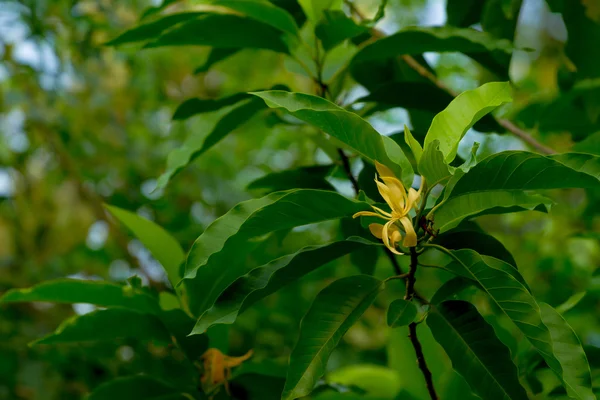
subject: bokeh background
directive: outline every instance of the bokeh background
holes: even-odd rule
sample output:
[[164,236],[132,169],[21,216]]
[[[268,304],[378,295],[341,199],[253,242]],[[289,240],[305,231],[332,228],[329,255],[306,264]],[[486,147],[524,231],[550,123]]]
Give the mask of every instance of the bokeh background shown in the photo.
[[[307,127],[283,125],[259,117],[249,121],[176,176],[164,190],[154,190],[171,151],[178,148],[188,136],[206,136],[223,111],[175,123],[171,118],[176,107],[189,97],[214,98],[285,83],[294,91],[314,92],[310,79],[289,70],[283,55],[257,50],[244,50],[214,65],[209,71],[194,73],[210,52],[202,47],[145,49],[107,47],[102,44],[138,23],[144,11],[160,2],[148,0],[4,0],[0,2],[0,292],[61,277],[123,281],[138,275],[146,285],[159,288],[168,284],[161,268],[139,241],[104,213],[103,202],[137,212],[169,230],[187,250],[206,227],[237,203],[259,194],[246,189],[248,184],[266,173],[332,161],[313,141]],[[598,148],[600,116],[600,1],[488,0],[483,18],[473,26],[516,42],[510,73],[518,89],[515,104],[503,111],[538,139],[562,153],[585,139],[579,148]],[[582,299],[564,315],[585,343],[595,376],[599,373],[600,329],[600,233],[600,191],[569,190],[550,192],[557,204],[548,215],[534,212],[480,218],[478,222],[511,251],[537,298],[556,307],[578,293]],[[135,341],[75,346],[28,346],[29,342],[53,331],[66,317],[91,311],[93,306],[34,303],[0,307],[0,399],[80,399],[88,390],[113,377],[139,372],[166,374],[173,368],[163,350]],[[285,360],[295,343],[299,321],[317,292],[337,276],[359,271],[347,256],[326,266],[295,285],[268,298],[244,314],[228,334],[232,351],[239,353],[253,347],[259,357]],[[348,333],[330,360],[330,370],[353,365],[387,365],[399,373],[391,377],[376,371],[373,375],[418,396],[425,389],[404,335],[385,327],[385,300],[380,302]],[[410,25],[444,25],[451,17],[445,0],[390,0],[379,28],[388,34]],[[495,78],[463,54],[425,54],[426,59],[446,85],[459,92]],[[336,237],[339,233],[337,222],[295,229],[273,245],[273,255]],[[506,149],[527,149],[526,145],[510,134],[481,133],[471,130],[463,141],[459,154],[466,155],[474,141],[482,143],[478,157]],[[400,131],[403,125],[415,126],[405,109],[396,108],[370,115],[369,120],[382,135]],[[444,277],[426,270],[417,283],[423,292],[431,294]],[[346,101],[365,95],[365,89],[349,81],[346,91]],[[356,0],[357,6],[369,16],[376,11],[378,0]],[[342,192],[352,195],[351,185],[335,175],[329,181]],[[448,360],[428,359],[434,374],[443,372]],[[389,275],[390,265],[384,256],[378,260],[376,274]],[[424,346],[435,347],[432,338],[424,334]],[[276,0],[294,10],[294,1]],[[464,0],[464,8],[484,2]],[[354,160],[355,173],[360,172],[360,160]],[[509,345],[519,347],[518,336]]]

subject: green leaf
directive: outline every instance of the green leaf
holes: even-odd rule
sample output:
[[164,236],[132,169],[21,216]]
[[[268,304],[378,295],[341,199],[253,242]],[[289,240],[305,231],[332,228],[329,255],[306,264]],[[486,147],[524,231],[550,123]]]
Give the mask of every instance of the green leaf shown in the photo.
[[344,143],[372,163],[376,160],[392,169],[405,185],[410,187],[413,179],[413,172],[410,163],[398,145],[391,139],[385,136],[381,136],[369,123],[356,114],[345,110],[337,105],[319,97],[301,93],[293,93],[282,91],[266,91],[252,93],[263,99],[270,108],[281,108],[298,118],[315,126]]
[[359,211],[369,209],[369,204],[351,200],[335,192],[306,189],[299,189],[290,191],[273,193],[260,199],[251,200],[241,203],[210,225],[194,244],[188,256],[185,281],[189,289],[192,310],[199,315],[211,307],[222,292],[239,277],[248,273],[251,267],[246,265],[244,255],[249,253],[257,243],[254,239],[275,231],[350,216]]
[[155,316],[124,309],[110,308],[112,309],[98,310],[82,315],[72,317],[66,320],[57,328],[55,332],[32,343],[32,345],[45,344],[76,343],[102,341],[113,341],[128,338],[133,338],[139,340],[149,340],[166,344],[171,342],[170,335],[161,321]]
[[317,24],[321,18],[325,10],[337,10],[341,9],[342,4],[343,0],[298,0],[298,2],[302,8],[306,16],[313,24]]
[[481,0],[447,0],[446,6],[447,20],[447,24],[459,27],[468,27],[477,23],[480,21],[485,2]]
[[279,30],[294,35],[298,35],[298,27],[294,19],[285,9],[278,7],[267,1],[232,0],[196,0],[195,3],[202,4],[208,4],[218,6],[226,7],[246,15],[246,16],[261,22]]
[[359,275],[339,279],[331,284],[318,294],[311,307],[301,322],[299,339],[291,355],[285,387],[282,396],[282,400],[293,400],[309,394],[317,382],[325,372],[325,366],[330,355],[348,329],[356,322],[373,302],[383,287],[383,282],[368,275]]
[[162,265],[166,272],[170,282],[174,287],[180,280],[179,268],[185,257],[185,253],[175,238],[157,224],[138,215],[129,211],[112,206],[106,205],[106,207],[111,214],[133,232],[140,241]]
[[155,21],[137,26],[125,32],[116,38],[105,44],[114,46],[152,40],[156,39],[164,32],[176,26],[192,19],[194,19],[205,14],[202,12],[188,12],[169,15]]
[[549,330],[552,338],[554,354],[559,361],[563,368],[563,375],[567,392],[570,398],[585,400],[594,400],[597,398],[592,391],[592,382],[591,373],[586,354],[583,349],[581,342],[573,329],[559,313],[549,305],[544,303],[540,303],[542,320]]
[[245,100],[251,97],[248,93],[237,93],[233,95],[216,99],[206,99],[194,98],[184,101],[176,110],[173,116],[173,120],[183,120],[199,114],[216,111],[224,107],[233,105],[243,100]]
[[357,251],[377,244],[359,238],[355,238],[319,246],[308,246],[295,253],[284,256],[272,261],[265,265],[253,269],[233,282],[219,297],[213,306],[200,317],[192,333],[197,334],[202,333],[207,329],[216,324],[230,324],[234,323],[238,315],[263,298],[277,291],[284,286],[297,280],[318,268],[336,259],[352,252]]
[[123,286],[103,281],[90,281],[70,279],[59,279],[57,280],[47,281],[33,287],[24,289],[12,289],[6,292],[0,299],[0,303],[25,302],[32,302],[37,301],[63,303],[86,303],[104,307],[117,307],[144,313],[157,314],[161,311],[156,299],[141,291],[130,286]]
[[489,190],[491,191],[474,192],[464,196],[459,196],[450,198],[442,204],[438,209],[434,211],[434,228],[439,230],[443,233],[459,225],[462,221],[482,215],[510,213],[514,212],[532,210],[547,212],[553,204],[552,200],[544,196],[535,194],[529,194],[521,190]]
[[600,188],[600,157],[587,154],[569,153],[548,157],[533,153],[518,151],[508,151],[495,154],[482,160],[467,173],[463,175],[445,195],[446,198],[434,213],[436,227],[443,232],[455,227],[463,219],[484,213],[494,213],[512,211],[511,207],[517,206],[523,209],[535,209],[538,204],[549,204],[548,200],[540,196],[527,194],[525,190],[535,190],[569,188]]
[[248,18],[230,14],[205,14],[183,22],[173,27],[145,46],[149,48],[168,46],[184,46],[188,45],[207,46],[218,48],[253,48],[270,50],[281,53],[289,54],[289,49],[283,38],[282,32],[264,23]]
[[584,291],[575,294],[570,297],[564,302],[560,305],[556,307],[556,311],[560,313],[561,314],[563,314],[567,312],[577,305],[583,298],[588,293]]
[[478,31],[474,29],[467,29],[445,26],[443,27],[408,27],[394,34],[378,40],[362,48],[355,56],[352,62],[353,69],[358,67],[360,63],[364,63],[369,61],[393,58],[400,55],[420,55],[425,52],[459,52],[467,55],[487,68],[503,77],[507,76],[512,50],[512,45],[508,40],[498,39],[485,32]]
[[325,11],[323,17],[316,27],[315,32],[316,36],[320,39],[324,49],[328,51],[332,49],[345,40],[353,38],[369,31],[367,27],[356,24],[351,18],[346,16],[344,12],[335,10],[333,11]]
[[446,300],[455,299],[456,295],[474,284],[470,279],[468,279],[458,276],[456,276],[447,281],[441,286],[440,286],[431,299],[430,303],[436,305]]
[[331,164],[329,165],[323,165],[304,167],[271,173],[252,182],[247,186],[246,190],[253,191],[259,191],[265,194],[277,191],[295,189],[293,188],[304,189],[335,190],[333,186],[325,179],[332,171],[336,165]]
[[360,98],[355,102],[373,102],[386,105],[390,107],[400,107],[408,109],[413,109],[424,110],[438,113],[448,106],[453,99],[453,96],[428,82],[396,81],[383,84],[372,89],[369,94]]
[[574,387],[578,386],[578,382],[574,381],[568,372],[564,375],[563,371],[569,371],[569,366],[562,364],[562,360],[557,358],[554,353],[552,336],[542,319],[540,309],[534,298],[530,293],[517,270],[510,266],[503,269],[499,268],[501,261],[490,257],[482,256],[470,250],[451,251],[455,258],[453,262],[449,263],[445,268],[463,277],[470,279],[478,285],[490,298],[512,321],[544,359],[548,365],[566,385]]
[[420,163],[419,162],[423,153],[423,149],[420,144],[413,136],[408,127],[405,124],[404,129],[404,137],[405,141],[409,146],[414,156],[416,163]]
[[600,131],[595,133],[588,136],[583,140],[575,144],[572,149],[573,152],[584,153],[600,156]]
[[465,249],[470,249],[475,251],[480,254],[490,256],[501,260],[517,268],[515,259],[502,243],[492,236],[487,234],[488,233],[472,230],[462,230],[458,228],[440,235],[434,239],[433,243],[438,244],[448,249],[454,250]]
[[241,126],[252,118],[256,114],[265,108],[261,102],[251,99],[238,106],[223,116],[218,122],[208,136],[191,134],[181,147],[172,151],[169,155],[167,161],[167,170],[157,179],[157,189],[163,188],[168,184],[169,180],[190,163],[216,144],[227,135]]
[[240,51],[242,48],[212,48],[209,53],[204,63],[195,69],[193,73],[198,74],[209,71],[212,66],[217,63],[227,58]]
[[527,400],[528,396],[519,381],[517,368],[511,358],[509,349],[498,339],[491,325],[486,322],[473,305],[467,302],[453,300],[444,302],[432,307],[427,319],[427,324],[431,330],[436,340],[444,349],[450,358],[454,369],[463,376],[473,391],[483,399]]
[[418,170],[421,175],[425,177],[426,181],[430,187],[447,182],[449,178],[453,175],[455,168],[447,164],[444,160],[444,156],[440,150],[440,144],[438,140],[436,140],[428,144],[427,144],[418,164]]
[[387,314],[387,323],[391,328],[395,328],[409,325],[414,320],[417,315],[417,309],[415,305],[411,302],[403,299],[395,299],[389,306]]
[[491,82],[481,86],[476,89],[466,91],[457,96],[448,106],[445,110],[436,115],[425,138],[424,147],[438,139],[440,143],[440,150],[443,154],[446,162],[449,163],[455,158],[459,142],[469,129],[479,120],[484,116],[499,106],[512,101],[512,91],[510,83],[506,82]]
[[[138,375],[116,379],[109,381],[97,387],[86,399],[89,400],[118,400],[141,399],[153,399],[157,400],[161,399],[184,399],[188,398],[180,394],[181,391],[160,379],[145,375]],[[166,396],[174,396],[172,397],[164,397]]]

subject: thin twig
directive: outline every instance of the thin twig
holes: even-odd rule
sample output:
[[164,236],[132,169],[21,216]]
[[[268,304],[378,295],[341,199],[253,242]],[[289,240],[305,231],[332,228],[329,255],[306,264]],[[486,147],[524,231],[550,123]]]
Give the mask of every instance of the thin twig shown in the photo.
[[356,196],[359,192],[359,186],[358,182],[352,173],[350,164],[348,156],[347,156],[341,148],[337,148],[337,151],[340,156],[344,169],[345,172],[353,187]]
[[[520,128],[513,122],[507,119],[496,118],[497,122],[508,131],[522,140],[543,154],[553,154],[557,152],[550,147],[538,141],[527,132]],[[419,63],[416,59],[409,55],[405,54],[400,56],[403,61],[412,69],[424,78],[428,80],[438,88],[455,97],[459,95],[436,77],[436,75]],[[359,19],[363,20],[366,18],[362,14],[351,1],[347,0],[345,2],[350,9],[351,13],[355,14]],[[371,33],[374,38],[382,38],[386,36],[383,32],[372,27]]]
[[[425,379],[427,389],[432,400],[438,400],[438,398],[434,386],[431,372],[426,363],[420,342],[417,335],[417,323],[413,322],[409,324],[409,337],[416,354],[417,359],[417,363]],[[410,267],[406,281],[406,293],[404,299],[410,302],[415,296],[415,287],[416,278],[415,276],[418,264],[418,255],[415,248],[411,246],[410,250],[411,254],[411,260]]]

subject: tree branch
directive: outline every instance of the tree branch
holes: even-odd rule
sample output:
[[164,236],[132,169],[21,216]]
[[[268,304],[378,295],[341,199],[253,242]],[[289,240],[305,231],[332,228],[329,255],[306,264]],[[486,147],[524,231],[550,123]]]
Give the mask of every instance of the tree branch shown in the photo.
[[[497,122],[508,131],[522,140],[543,154],[553,154],[557,152],[550,147],[538,141],[527,132],[520,128],[514,123],[507,119],[496,118]],[[436,75],[427,69],[411,56],[406,54],[401,56],[401,59],[412,69],[424,78],[428,80],[438,88],[455,97],[459,95],[437,78]],[[363,20],[366,18],[362,14],[351,1],[347,0],[345,2],[350,9],[351,13],[355,14],[359,19]],[[384,33],[372,27],[371,33],[374,38],[382,38],[386,36]]]
[[[432,375],[426,363],[420,342],[417,335],[417,323],[413,322],[409,324],[409,336],[412,345],[415,350],[418,365],[425,379],[427,389],[432,400],[439,400],[433,384]],[[410,269],[406,281],[406,293],[404,299],[410,302],[415,296],[415,287],[416,278],[415,276],[418,264],[418,255],[415,248],[411,247],[410,249],[411,257]]]

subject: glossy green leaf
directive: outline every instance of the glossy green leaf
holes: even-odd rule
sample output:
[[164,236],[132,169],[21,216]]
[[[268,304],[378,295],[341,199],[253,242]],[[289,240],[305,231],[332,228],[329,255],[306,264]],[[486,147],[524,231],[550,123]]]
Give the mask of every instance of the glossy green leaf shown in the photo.
[[423,153],[423,149],[419,142],[414,138],[411,132],[407,126],[405,124],[404,129],[404,137],[405,141],[409,146],[412,152],[415,159],[416,163],[420,163],[419,162]]
[[535,195],[529,195],[524,191],[531,190],[575,188],[589,188],[600,187],[600,157],[588,154],[568,153],[548,157],[523,151],[505,151],[485,158],[460,178],[446,194],[447,199],[435,212],[435,226],[443,232],[454,227],[462,220],[482,213],[511,211],[510,207],[518,206],[524,209],[535,209],[538,204],[549,204],[548,200]]
[[583,140],[575,144],[572,149],[573,152],[584,153],[600,156],[600,131],[595,133],[588,136]]
[[383,282],[368,275],[359,275],[339,279],[331,284],[318,294],[311,307],[301,322],[299,339],[291,355],[285,387],[282,396],[282,400],[293,400],[311,393],[314,386],[325,372],[325,366],[330,355],[348,329],[356,322],[373,302],[383,287]]
[[157,179],[157,189],[163,188],[168,184],[169,180],[190,163],[216,144],[227,135],[239,128],[265,107],[261,102],[251,99],[234,108],[220,119],[208,136],[193,134],[189,136],[181,147],[172,151],[167,158],[167,170]]
[[341,11],[335,10],[331,11],[325,11],[321,20],[317,25],[315,29],[315,34],[321,41],[323,48],[327,51],[332,49],[345,40],[350,39],[365,33],[368,32],[368,28],[364,26],[359,25]]
[[[115,400],[146,399],[160,400],[167,399],[184,399],[189,398],[180,394],[181,391],[162,380],[146,375],[138,375],[134,376],[119,378],[104,383],[94,389],[87,398],[87,400]],[[172,397],[164,397],[166,396],[174,396]]]
[[490,257],[482,256],[471,250],[457,250],[452,252],[456,258],[453,262],[449,263],[445,268],[463,277],[470,279],[478,285],[490,298],[512,321],[544,359],[548,365],[565,384],[566,386],[577,387],[579,383],[569,374],[570,366],[554,354],[553,339],[542,319],[540,308],[528,289],[523,283],[517,270],[510,266],[503,269],[499,268],[501,261]]
[[443,154],[446,162],[449,163],[455,158],[459,142],[469,129],[481,118],[499,106],[512,101],[512,89],[510,83],[506,82],[490,82],[475,89],[466,91],[457,96],[448,106],[445,110],[436,115],[425,138],[424,148],[437,139],[440,143],[440,150]]
[[571,188],[589,188],[600,187],[600,157],[587,154],[569,153],[548,157],[533,153],[518,151],[507,151],[492,155],[482,160],[467,173],[462,176],[446,194],[447,198],[434,213],[436,227],[443,232],[456,226],[461,220],[482,213],[505,211],[517,205],[523,209],[534,209],[539,204],[549,204],[547,200],[536,195],[529,195],[524,191],[533,190]]
[[250,18],[257,20],[281,31],[296,35],[298,34],[298,28],[294,19],[287,11],[267,1],[231,0],[194,0],[199,4],[207,4],[229,8],[245,15]]
[[407,186],[411,186],[413,178],[413,172],[410,163],[398,145],[390,138],[379,134],[370,124],[355,113],[347,111],[333,103],[319,97],[301,93],[293,93],[282,91],[266,91],[252,93],[263,99],[270,108],[282,108],[296,117],[315,126],[344,143],[372,163],[376,160],[390,167],[403,182]]
[[337,10],[341,9],[342,4],[343,0],[298,0],[298,2],[302,8],[308,20],[315,24],[319,22],[323,15],[324,11],[329,10]]
[[355,56],[352,62],[355,66],[366,61],[387,59],[400,55],[419,55],[425,52],[458,52],[466,54],[486,67],[502,76],[506,76],[512,52],[512,46],[509,41],[495,38],[487,33],[467,28],[445,27],[408,27],[394,34],[378,40],[362,48]]
[[179,273],[179,269],[181,264],[185,258],[185,253],[175,238],[154,222],[142,217],[135,213],[112,206],[105,205],[111,214],[133,232],[140,241],[161,264],[166,272],[170,282],[175,285],[180,281],[181,277]]
[[354,238],[347,240],[335,242],[326,245],[306,247],[293,254],[286,255],[254,269],[234,281],[219,297],[213,306],[200,317],[192,333],[197,334],[202,333],[207,329],[216,324],[230,324],[234,323],[238,315],[252,305],[263,298],[275,292],[286,285],[295,281],[318,268],[340,257],[376,244],[359,238]]
[[123,286],[103,281],[90,281],[71,279],[59,279],[44,282],[31,288],[21,289],[12,289],[6,292],[0,299],[0,303],[25,302],[35,302],[39,301],[61,303],[85,303],[92,304],[102,307],[118,307],[145,313],[158,314],[160,310],[157,299],[141,291],[130,286]]
[[246,189],[250,191],[257,191],[265,194],[270,192],[294,189],[294,188],[305,189],[335,190],[333,186],[325,179],[332,171],[336,165],[328,165],[304,167],[278,172],[273,172],[250,183]]
[[169,333],[161,321],[155,316],[124,309],[110,308],[102,310],[98,310],[82,315],[72,317],[66,320],[57,328],[55,332],[32,343],[32,345],[44,344],[77,343],[103,341],[112,341],[129,338],[154,341],[166,344],[171,342]]
[[209,46],[217,48],[249,48],[264,49],[282,53],[289,53],[289,49],[283,38],[283,32],[257,20],[230,14],[204,14],[197,17],[183,22],[162,33],[163,34],[145,46],[151,48],[167,46],[183,46],[187,45],[204,46]]
[[244,257],[257,244],[254,239],[275,231],[350,216],[359,211],[369,209],[368,204],[351,200],[335,192],[306,189],[300,189],[273,193],[260,199],[251,200],[241,203],[210,225],[194,244],[188,256],[186,272],[186,285],[188,285],[193,310],[199,315],[211,307],[222,292],[238,278],[248,273],[250,268],[246,265]]
[[243,100],[250,98],[250,95],[246,93],[237,93],[233,95],[216,99],[205,99],[195,98],[189,99],[180,104],[174,113],[173,120],[183,120],[199,114],[215,111],[227,106],[231,106]]
[[437,184],[445,184],[450,179],[456,169],[445,162],[443,153],[439,149],[440,145],[439,141],[436,140],[428,144],[427,144],[423,152],[418,165],[418,170],[421,175],[425,177],[427,184],[431,187]]
[[447,281],[441,286],[436,291],[432,297],[430,303],[435,305],[441,303],[446,300],[456,300],[456,295],[474,284],[472,280],[464,278],[460,276],[456,276]]
[[391,328],[395,328],[409,325],[414,320],[417,315],[417,309],[415,305],[411,302],[403,299],[395,299],[389,306],[387,314],[387,323]]
[[116,38],[105,44],[114,46],[139,42],[144,42],[157,39],[162,33],[176,26],[205,14],[202,12],[188,12],[169,15],[154,21],[137,26],[125,32]]
[[469,193],[469,195],[452,197],[443,203],[433,214],[434,224],[434,229],[439,229],[441,234],[457,226],[464,220],[487,214],[499,214],[523,211],[530,211],[534,210],[538,211],[547,212],[553,204],[552,200],[544,196],[536,194],[529,194],[521,190],[491,190],[487,191]]
[[510,351],[497,337],[492,326],[488,324],[478,312],[474,306],[467,302],[454,300],[444,302],[432,307],[426,321],[436,340],[444,349],[452,361],[453,368],[463,376],[473,391],[483,399],[527,400],[528,396],[519,381],[517,368],[511,358]]
[[592,391],[592,379],[587,357],[582,347],[581,341],[571,327],[561,315],[549,305],[544,303],[540,303],[542,320],[549,330],[552,338],[554,354],[563,367],[563,371],[566,389],[569,397],[576,399],[587,400],[594,400],[597,398]]

